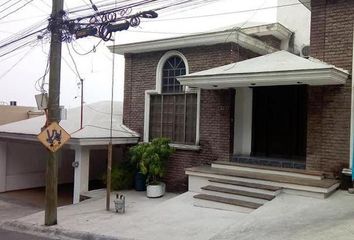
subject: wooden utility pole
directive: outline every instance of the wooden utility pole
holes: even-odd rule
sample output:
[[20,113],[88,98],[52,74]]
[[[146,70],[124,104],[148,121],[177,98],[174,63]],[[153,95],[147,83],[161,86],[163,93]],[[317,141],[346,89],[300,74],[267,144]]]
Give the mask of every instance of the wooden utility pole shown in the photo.
[[[60,96],[60,83],[61,61],[61,50],[62,46],[61,41],[61,37],[62,33],[60,28],[62,21],[63,4],[64,0],[52,0],[52,11],[50,27],[51,33],[50,60],[49,89],[48,112],[48,125],[54,122],[59,122],[60,120],[59,100]],[[49,226],[57,224],[57,195],[58,173],[58,157],[60,153],[59,151],[55,152],[49,152],[49,157],[47,161],[46,176],[45,208],[45,225]]]

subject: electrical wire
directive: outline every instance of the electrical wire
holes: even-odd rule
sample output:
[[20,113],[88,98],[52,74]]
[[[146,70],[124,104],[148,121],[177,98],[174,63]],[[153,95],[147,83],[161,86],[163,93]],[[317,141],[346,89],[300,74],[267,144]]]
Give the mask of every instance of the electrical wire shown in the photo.
[[30,1],[25,3],[25,4],[11,12],[0,18],[0,20],[1,20],[14,13],[25,7],[25,6],[29,4],[34,0],[28,0]]
[[225,12],[210,14],[201,15],[191,16],[182,17],[170,18],[164,18],[154,19],[153,22],[168,21],[183,20],[190,19],[201,18],[210,17],[227,15],[234,14],[244,13],[262,10],[268,10],[278,8],[294,6],[298,5],[302,5],[302,3],[291,3],[293,4],[288,4],[273,6],[261,8],[251,9],[237,11]]
[[74,52],[79,55],[84,56],[96,51],[97,47],[101,44],[103,40],[102,39],[95,45],[94,45],[92,49],[84,53],[80,53],[80,52],[76,50],[73,44],[73,42],[71,42],[71,46]]
[[1,75],[0,76],[0,80],[4,77],[15,67],[30,53],[33,49],[35,47],[31,47],[21,58],[6,71]]
[[77,75],[79,78],[79,80],[82,80],[80,73],[79,73],[77,65],[71,53],[68,43],[66,41],[66,46],[70,57],[74,65]]
[[9,6],[1,11],[0,12],[1,13],[7,10],[18,3],[22,1],[20,0],[18,0],[18,1]]

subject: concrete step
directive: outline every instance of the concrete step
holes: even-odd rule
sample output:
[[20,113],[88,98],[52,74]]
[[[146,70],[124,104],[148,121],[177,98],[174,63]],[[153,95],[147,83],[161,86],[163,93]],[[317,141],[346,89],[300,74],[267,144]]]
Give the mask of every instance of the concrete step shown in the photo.
[[278,187],[282,188],[282,191],[287,193],[318,198],[325,198],[335,191],[339,186],[339,182],[335,180],[329,179],[316,180],[296,177],[284,176],[273,174],[257,173],[246,171],[213,168],[209,166],[203,166],[199,167],[195,167],[186,169],[186,174],[189,175],[189,191],[200,192],[200,188],[210,184],[208,179],[217,179],[237,181],[260,184]]
[[245,181],[226,180],[222,179],[209,179],[210,184],[214,186],[223,187],[233,189],[246,191],[263,194],[266,194],[274,196],[278,195],[281,191],[281,189],[283,188],[274,186],[262,184],[252,183]]
[[257,193],[249,191],[238,190],[210,185],[201,188],[201,193],[218,196],[227,198],[236,199],[244,201],[252,202],[260,204],[264,204],[274,198],[274,196],[265,194]]
[[265,173],[279,175],[283,176],[296,177],[310,179],[319,180],[323,179],[323,173],[316,171],[288,168],[279,168],[268,166],[264,166],[248,164],[232,162],[224,161],[214,161],[211,166],[214,168],[233,170],[246,171],[256,173]]
[[263,205],[261,204],[234,199],[227,198],[213,195],[203,194],[198,194],[194,196],[194,206],[210,208],[223,210],[234,211],[244,213],[249,213]]

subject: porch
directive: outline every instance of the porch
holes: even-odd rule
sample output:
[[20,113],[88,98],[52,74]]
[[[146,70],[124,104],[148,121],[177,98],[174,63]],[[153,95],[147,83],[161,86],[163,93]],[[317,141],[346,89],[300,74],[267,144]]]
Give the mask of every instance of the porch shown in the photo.
[[[260,165],[282,168],[307,169],[308,153],[320,155],[320,152],[313,152],[313,142],[308,143],[309,136],[313,136],[316,127],[313,122],[313,114],[309,109],[314,109],[314,103],[309,101],[314,97],[309,96],[315,86],[323,86],[344,85],[349,75],[347,71],[312,58],[302,58],[286,51],[279,51],[274,53],[211,69],[182,76],[178,78],[181,84],[189,87],[210,90],[234,89],[234,99],[230,114],[230,140],[232,156],[229,161],[240,163]],[[310,169],[317,170],[315,165],[311,162]],[[334,162],[328,169],[337,167]]]

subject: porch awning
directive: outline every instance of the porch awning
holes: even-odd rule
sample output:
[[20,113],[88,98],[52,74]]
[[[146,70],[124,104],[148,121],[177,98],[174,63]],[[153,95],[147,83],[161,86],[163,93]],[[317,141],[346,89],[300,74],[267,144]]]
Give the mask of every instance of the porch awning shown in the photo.
[[286,51],[279,51],[277,52],[227,65],[178,77],[179,82],[183,85],[193,87],[208,89],[218,89],[239,87],[258,86],[293,85],[303,84],[312,85],[337,85],[344,84],[348,78],[349,74],[347,71],[313,58],[303,58]]

